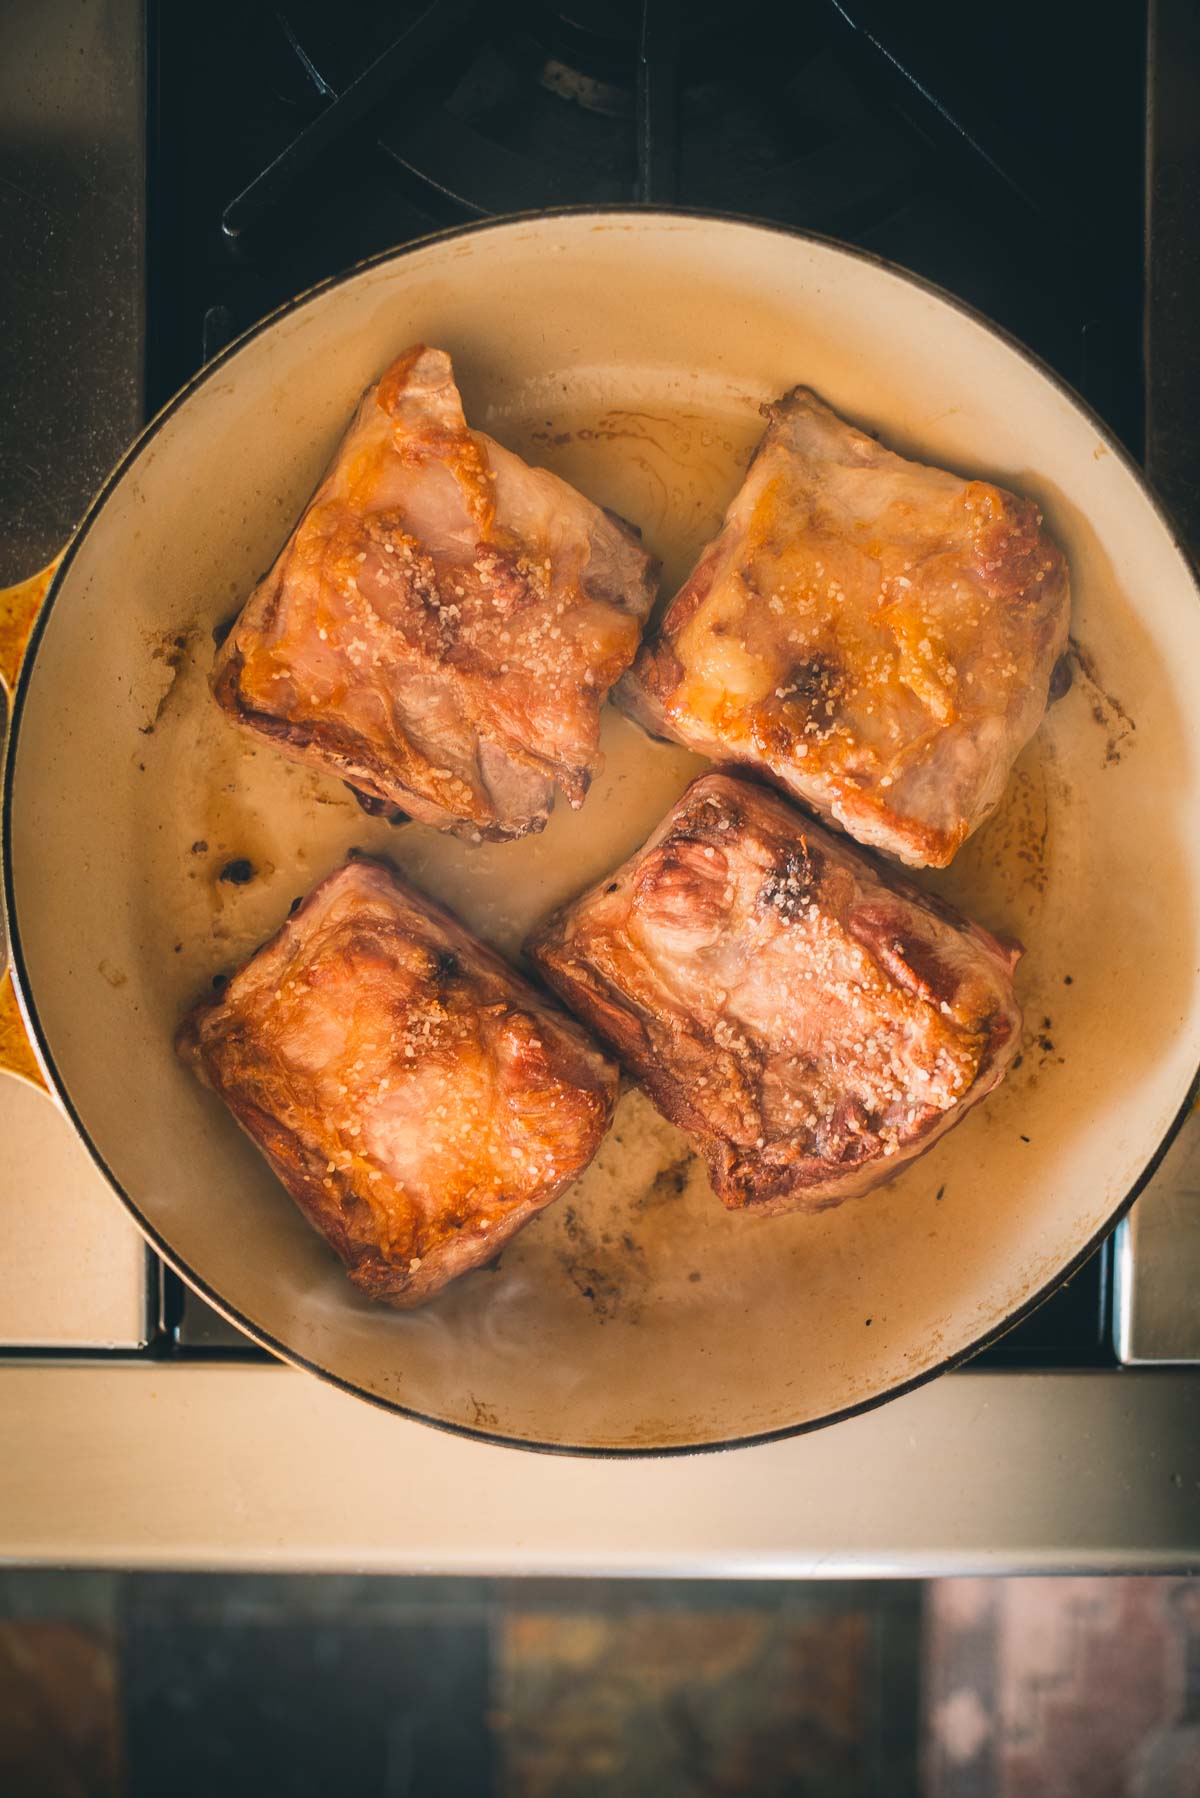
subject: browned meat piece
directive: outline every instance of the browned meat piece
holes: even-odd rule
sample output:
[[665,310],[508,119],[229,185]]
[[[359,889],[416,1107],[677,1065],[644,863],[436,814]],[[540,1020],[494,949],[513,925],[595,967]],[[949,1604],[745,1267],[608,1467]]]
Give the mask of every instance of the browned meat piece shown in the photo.
[[466,424],[448,355],[419,345],[403,355],[365,395],[347,437],[280,556],[253,593],[215,660],[215,696],[230,714],[293,758],[317,766],[419,820],[469,836],[507,839],[543,827],[552,805],[555,780],[577,808],[599,766],[599,710],[607,691],[633,658],[655,587],[654,565],[631,530],[554,475],[537,469]]
[[905,460],[843,421],[808,390],[799,388],[766,411],[770,424],[718,537],[710,544],[617,693],[622,704],[650,728],[721,760],[753,763],[859,840],[915,865],[944,866],[999,801],[1014,759],[1041,721],[1053,665],[1066,646],[1070,594],[1064,557],[1043,531],[1036,506],[997,487]]
[[1019,1044],[1020,1018],[1010,977],[1021,948],[999,940],[797,813],[783,798],[742,780],[712,773],[695,781],[642,850],[615,874],[557,915],[531,946],[535,962],[562,997],[616,1052],[664,1114],[686,1131],[706,1158],[714,1188],[726,1206],[765,1212],[823,1209],[870,1188],[927,1148],[1000,1081]]
[[363,1292],[402,1306],[420,1304],[458,1275],[494,1257],[508,1239],[584,1171],[604,1136],[616,1096],[617,1072],[581,1031],[439,907],[405,885],[385,863],[352,860],[320,884],[276,935],[233,977],[221,996],[196,1008],[180,1026],[176,1045],[182,1057],[222,1098],[311,1222],[326,1236]]

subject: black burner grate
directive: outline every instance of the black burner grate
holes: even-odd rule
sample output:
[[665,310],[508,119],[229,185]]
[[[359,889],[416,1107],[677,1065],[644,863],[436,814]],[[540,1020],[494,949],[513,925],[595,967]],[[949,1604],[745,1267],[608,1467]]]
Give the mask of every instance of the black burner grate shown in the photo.
[[204,312],[224,305],[236,331],[322,276],[429,229],[473,217],[566,204],[648,200],[737,212],[842,236],[904,263],[975,303],[1034,347],[1083,390],[1135,452],[1140,448],[1141,154],[1145,11],[1134,5],[1085,37],[1023,0],[963,31],[959,10],[942,0],[895,10],[869,0],[815,0],[789,8],[732,0],[572,0],[557,8],[532,0],[499,8],[446,0],[424,7],[294,0],[282,13],[213,0],[200,36],[190,8],[157,8],[157,192],[151,383],[162,399],[197,365]]

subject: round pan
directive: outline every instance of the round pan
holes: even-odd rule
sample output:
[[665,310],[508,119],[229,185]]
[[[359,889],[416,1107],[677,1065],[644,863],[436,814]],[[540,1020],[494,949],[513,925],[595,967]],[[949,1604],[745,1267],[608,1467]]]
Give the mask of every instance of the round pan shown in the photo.
[[[1188,1100],[1200,1054],[1197,960],[1200,607],[1188,566],[1134,467],[1074,395],[978,316],[908,274],[830,242],[729,219],[675,213],[569,212],[454,231],[370,263],[302,298],[228,350],[156,419],[98,498],[60,567],[22,671],[7,775],[4,856],[15,969],[32,1038],[60,1099],[139,1225],[184,1277],[259,1342],[356,1393],[431,1423],[522,1446],[606,1453],[683,1451],[767,1439],[841,1418],[946,1369],[1027,1311],[1095,1245],[1144,1178]],[[609,716],[606,768],[579,814],[560,807],[542,838],[478,847],[365,818],[342,787],[240,740],[206,695],[213,634],[271,559],[332,450],[359,392],[401,348],[420,338],[452,352],[471,420],[641,525],[672,589],[720,518],[760,430],[759,403],[802,381],[900,450],[1035,496],[1072,564],[1075,679],[1019,762],[1000,811],[931,885],[1029,947],[1017,980],[1027,1020],[1022,1059],[1003,1087],[895,1183],[822,1216],[757,1220],[724,1213],[676,1133],[631,1092],[599,1157],[577,1187],[505,1249],[499,1269],[470,1275],[424,1311],[399,1315],[363,1302],[218,1104],[174,1061],[170,1038],[179,1015],[213,977],[249,953],[351,845],[382,851],[507,953],[545,912],[635,848],[700,764]],[[220,877],[234,859],[253,866],[244,885]]]

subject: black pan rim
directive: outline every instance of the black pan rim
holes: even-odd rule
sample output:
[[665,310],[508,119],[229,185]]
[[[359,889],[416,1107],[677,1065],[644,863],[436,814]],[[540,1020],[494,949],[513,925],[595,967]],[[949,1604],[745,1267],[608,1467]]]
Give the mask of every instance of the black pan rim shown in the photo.
[[1197,602],[1200,588],[1180,531],[1138,464],[1087,402],[1064,378],[1018,339],[961,298],[894,261],[827,235],[734,213],[698,207],[636,207],[618,203],[602,206],[581,205],[506,215],[440,230],[367,258],[305,290],[263,318],[195,373],[144,427],[97,492],[63,552],[39,611],[24,653],[12,702],[4,769],[0,854],[13,986],[32,1043],[51,1088],[96,1167],[152,1247],[216,1311],[276,1358],[391,1414],[491,1446],[599,1460],[652,1460],[764,1446],[804,1435],[868,1413],[960,1367],[1015,1328],[1075,1275],[1121,1221],[1157,1170],[1200,1093],[1199,1065],[1182,1103],[1136,1182],[1078,1253],[1011,1313],[960,1350],[905,1380],[844,1408],[770,1431],[682,1444],[623,1446],[543,1441],[491,1431],[433,1416],[369,1390],[293,1350],[238,1312],[172,1250],[110,1169],[83,1122],[58,1069],[34,1000],[18,926],[11,839],[12,801],[20,726],[46,626],[77,552],[113,492],[167,422],[197,390],[258,337],[312,301],[368,271],[442,243],[559,218],[625,218],[632,222],[681,220],[721,223],[820,245],[890,275],[932,296],[1001,341],[1072,404],[1130,475],[1160,521],[1187,571]]

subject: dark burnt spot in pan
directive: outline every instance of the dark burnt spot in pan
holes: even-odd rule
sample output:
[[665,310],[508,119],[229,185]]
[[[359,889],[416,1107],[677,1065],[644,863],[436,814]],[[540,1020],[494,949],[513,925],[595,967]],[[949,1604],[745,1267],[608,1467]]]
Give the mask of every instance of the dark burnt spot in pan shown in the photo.
[[409,822],[409,815],[382,796],[366,793],[348,782],[342,783],[364,813],[370,816],[383,818],[388,824],[397,825]]
[[686,1189],[694,1157],[689,1152],[659,1170],[646,1188],[633,1202],[633,1209],[639,1212],[654,1211],[665,1205],[673,1205],[682,1198]]
[[211,635],[214,643],[218,648],[222,646],[231,632],[240,613],[236,611],[212,627]]
[[348,782],[342,782],[345,788],[363,812],[370,816],[378,816],[383,814],[387,808],[387,801],[380,796],[366,793]]
[[566,1270],[581,1297],[590,1304],[599,1321],[603,1322],[619,1313],[623,1305],[624,1293],[622,1281],[614,1273],[610,1273],[601,1265],[583,1260],[577,1262],[567,1261]]
[[1070,654],[1068,653],[1060,657],[1055,664],[1051,674],[1048,690],[1048,703],[1053,704],[1062,698],[1071,688],[1073,681],[1073,667]]
[[644,1254],[633,1235],[625,1231],[617,1242],[609,1235],[595,1234],[574,1206],[567,1206],[561,1215],[567,1244],[559,1253],[560,1264],[575,1289],[591,1308],[598,1321],[603,1322],[620,1315],[628,1322],[636,1324],[640,1315],[639,1296],[645,1285],[646,1271]]
[[222,883],[240,886],[247,884],[254,878],[256,871],[254,865],[248,858],[240,857],[226,862],[219,872],[218,879]]
[[[153,660],[163,662],[173,671],[177,671],[181,665],[188,648],[190,639],[187,632],[169,631],[151,638],[150,651]],[[190,630],[194,631],[196,627],[192,626]]]

